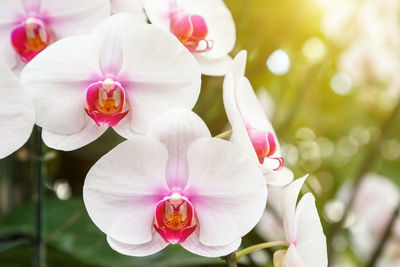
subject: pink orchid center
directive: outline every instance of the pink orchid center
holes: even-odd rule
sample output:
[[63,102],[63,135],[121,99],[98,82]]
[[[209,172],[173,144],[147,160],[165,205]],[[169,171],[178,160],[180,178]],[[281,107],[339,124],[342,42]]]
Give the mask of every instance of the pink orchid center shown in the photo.
[[197,226],[196,219],[195,221],[193,206],[187,198],[182,196],[178,193],[173,193],[173,194],[165,198],[158,203],[156,209],[156,213],[154,225],[155,230],[161,235],[165,242],[174,244],[179,243],[183,243],[195,230]]
[[109,126],[115,126],[121,120],[126,116],[129,110],[125,101],[125,91],[121,85],[121,84],[108,78],[103,81],[101,81],[91,84],[88,88],[86,94],[86,98],[87,108],[85,108],[88,115],[95,121],[98,126],[108,125]]
[[11,34],[11,42],[14,49],[19,55],[22,61],[26,63],[33,59],[33,58],[50,44],[50,37],[49,30],[45,23],[41,20],[36,18],[29,18],[24,21],[14,28]]
[[208,32],[208,28],[205,20],[202,16],[198,15],[191,15],[183,11],[177,11],[171,18],[170,26],[170,30],[185,46],[190,52],[195,53],[205,52],[212,49],[213,43],[212,41],[206,39]]
[[279,163],[278,167],[274,169],[274,171],[278,170],[284,166],[284,161],[282,157],[272,157],[277,150],[277,144],[273,133],[259,130],[247,124],[246,127],[247,132],[258,158],[260,164],[263,164],[266,157],[267,158],[276,159]]

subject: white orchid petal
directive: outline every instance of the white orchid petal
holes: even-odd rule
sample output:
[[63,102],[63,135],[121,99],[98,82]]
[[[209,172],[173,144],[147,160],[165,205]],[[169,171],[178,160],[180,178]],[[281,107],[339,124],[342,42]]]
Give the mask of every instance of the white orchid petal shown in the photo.
[[245,73],[247,57],[247,51],[245,50],[241,50],[235,57],[233,60],[232,65],[232,71],[234,78],[235,84],[238,84],[240,79],[240,78],[244,77]]
[[101,45],[99,38],[94,35],[71,36],[55,43],[39,54],[25,67],[21,74],[20,78],[25,88],[33,95],[36,114],[36,123],[44,129],[53,133],[61,135],[70,135],[78,132],[83,128],[88,116],[85,111],[86,103],[86,88],[93,82],[93,77],[101,75],[99,64]]
[[113,14],[127,12],[133,14],[134,14],[138,17],[143,17],[141,18],[145,19],[145,15],[143,9],[143,0],[111,0],[111,13]]
[[[244,121],[249,124],[253,127],[259,130],[271,132],[276,137],[275,132],[271,124],[267,118],[264,111],[261,106],[251,85],[249,81],[246,77],[240,78],[236,88],[236,99],[240,113]],[[276,139],[277,147],[277,153],[275,154],[280,156],[279,149],[279,143]]]
[[316,266],[310,266],[305,263],[301,257],[296,247],[292,245],[289,247],[285,256],[285,262],[284,266],[287,267],[318,267]]
[[314,196],[309,192],[302,197],[297,206],[296,211],[296,242],[297,240],[296,248],[299,255],[308,267],[324,267],[328,266],[327,255],[327,249],[326,240],[315,204]]
[[63,135],[55,134],[51,132],[44,130],[42,132],[42,138],[44,142],[47,146],[58,150],[67,151],[71,151],[82,147],[92,142],[102,135],[106,131],[108,127],[106,126],[99,126],[92,120],[88,117],[86,123],[82,129],[78,132],[74,134],[68,135]]
[[103,39],[103,44],[100,61],[100,65],[103,73],[103,75],[111,74],[112,75],[117,76],[119,72],[123,62],[122,45],[122,39],[125,33],[132,27],[136,25],[146,24],[145,19],[128,13],[120,13],[112,16],[96,26],[92,32],[93,33],[99,35]]
[[152,135],[167,147],[169,156],[167,165],[166,176],[167,183],[170,188],[179,188],[183,189],[186,185],[189,173],[189,168],[186,154],[189,147],[196,140],[203,137],[212,137],[205,123],[194,113],[186,109],[173,109],[173,110],[165,112],[153,125],[149,131],[149,135]]
[[287,242],[291,242],[295,235],[295,229],[296,221],[295,223],[296,205],[298,196],[303,185],[308,175],[304,176],[304,177],[297,179],[287,186],[284,191],[282,197],[283,216],[284,228]]
[[22,5],[26,14],[35,13],[39,12],[40,10],[41,4],[41,0],[21,0],[19,1],[14,1],[17,2],[21,2]]
[[145,0],[144,3],[144,8],[147,15],[152,24],[160,26],[168,30],[169,30],[170,24],[170,16],[173,9],[173,2],[169,0]]
[[[273,170],[274,167],[268,166],[266,166],[266,162],[268,162],[269,158],[266,158],[263,165],[259,165],[264,175],[266,182],[268,185],[277,186],[284,186],[288,184],[293,181],[294,177],[294,176],[293,172],[289,169],[285,167],[282,168],[278,170]],[[274,162],[276,166],[278,163]],[[277,160],[272,160],[275,161]]]
[[17,24],[18,22],[18,14],[24,14],[25,12],[24,6],[22,2],[22,1],[9,0],[7,1],[2,1],[0,12],[0,28],[2,28],[6,26],[12,26]]
[[70,35],[87,33],[95,27],[99,23],[110,15],[110,0],[67,0],[69,1],[61,0],[41,0],[41,7],[40,12],[46,15],[46,18],[52,31],[58,39],[60,39]]
[[191,252],[201,256],[208,257],[219,257],[227,255],[234,251],[238,249],[241,243],[241,238],[234,240],[233,242],[223,246],[208,246],[203,244],[199,239],[199,235],[198,231],[196,231],[190,236],[189,236],[185,242],[181,244],[185,249]]
[[33,105],[31,100],[24,91],[16,76],[11,71],[5,63],[0,62],[0,92],[1,96],[0,101],[0,158],[4,158],[18,149],[27,141],[32,131],[34,123],[34,119]]
[[148,242],[141,244],[129,244],[121,242],[107,235],[107,241],[112,249],[124,255],[140,257],[147,256],[155,253],[165,248],[168,244],[162,238],[159,234],[153,231],[152,239]]
[[127,82],[122,85],[126,87],[128,100],[131,110],[126,118],[131,121],[131,131],[146,132],[153,121],[164,112],[172,108],[179,107],[191,109],[196,102],[200,92],[201,76],[198,65],[193,57],[181,43],[171,34],[158,27],[147,25],[133,27],[125,36],[123,43],[124,64],[121,70],[121,78],[127,77]]
[[225,77],[223,87],[223,100],[227,116],[232,128],[231,142],[237,145],[243,149],[255,162],[259,162],[257,156],[247,132],[246,128],[240,113],[237,106],[236,99],[236,95],[235,83],[233,74],[230,71]]
[[204,56],[200,53],[194,55],[200,67],[202,74],[212,76],[222,76],[226,74],[230,69],[232,65],[232,59],[228,54],[224,57],[216,59],[210,59]]
[[119,135],[126,139],[131,139],[138,136],[142,136],[146,134],[146,132],[136,131],[136,130],[131,128],[130,113],[130,111],[126,116],[125,118],[118,122],[118,124],[112,127]]
[[238,238],[248,233],[255,225],[261,217],[265,208],[267,194],[267,190],[264,179],[257,165],[249,159],[242,156],[242,152],[229,142],[219,139],[204,138],[196,141],[190,146],[187,154],[189,165],[189,169],[190,177],[185,191],[193,205],[199,222],[200,232],[199,237],[202,244],[210,246],[222,246],[233,242]]
[[142,244],[152,240],[153,223],[156,203],[162,199],[164,191],[168,190],[165,180],[165,169],[168,157],[168,153],[164,146],[152,137],[136,137],[119,145],[104,156],[91,168],[86,178],[83,190],[84,202],[89,215],[95,224],[107,235],[121,242],[132,244]]
[[12,69],[17,66],[17,65],[19,61],[17,53],[15,51],[12,46],[10,39],[12,28],[4,27],[3,28],[0,24],[0,40],[2,40],[0,43],[0,58],[6,63],[8,67]]

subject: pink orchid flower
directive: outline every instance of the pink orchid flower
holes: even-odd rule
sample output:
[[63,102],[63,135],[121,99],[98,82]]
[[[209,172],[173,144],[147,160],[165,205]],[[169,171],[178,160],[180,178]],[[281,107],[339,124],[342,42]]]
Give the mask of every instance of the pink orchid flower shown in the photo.
[[0,103],[0,159],[9,155],[22,146],[28,139],[32,131],[34,123],[34,112],[33,105],[30,98],[25,93],[20,83],[15,75],[4,62],[0,61],[0,95],[1,93]]
[[280,151],[280,146],[273,128],[266,116],[258,100],[248,79],[244,75],[246,63],[246,52],[242,51],[233,59],[232,71],[227,74],[224,81],[223,92],[223,97],[225,109],[230,123],[232,127],[232,134],[231,141],[241,147],[251,157],[258,163],[265,177],[268,184],[281,186],[287,184],[293,180],[293,174],[289,169],[284,166],[284,160]]
[[286,239],[289,243],[288,250],[280,250],[274,253],[274,267],[324,267],[328,266],[326,240],[315,204],[314,196],[310,193],[305,194],[296,206],[297,199],[301,189],[307,176],[305,176],[294,181],[286,187],[283,193],[282,200],[283,210],[282,208],[283,222]]
[[55,43],[44,51],[28,64],[21,74],[21,81],[33,96],[37,116],[36,123],[43,128],[43,140],[50,147],[61,150],[71,150],[79,148],[93,141],[105,132],[108,127],[112,127],[117,133],[126,138],[145,133],[151,123],[164,111],[176,107],[192,108],[196,102],[200,91],[201,77],[200,70],[193,57],[173,35],[157,27],[148,24],[140,17],[125,13],[120,13],[109,18],[96,27],[91,34],[69,37]]
[[11,68],[19,69],[23,64],[28,62],[49,45],[59,39],[75,34],[81,34],[90,31],[94,26],[111,14],[109,0],[7,0],[3,0],[0,10],[0,58],[3,58]]
[[248,233],[260,219],[266,204],[267,191],[264,179],[256,164],[242,155],[235,145],[223,140],[211,137],[209,130],[202,120],[193,112],[183,109],[176,109],[164,113],[149,131],[149,135],[136,137],[122,143],[99,160],[88,173],[83,190],[84,202],[90,217],[100,230],[107,234],[107,240],[113,249],[123,254],[134,256],[145,256],[158,252],[169,244],[179,244],[192,253],[208,257],[216,257],[226,255],[237,249],[241,242],[241,237]]
[[228,54],[233,49],[236,39],[235,25],[231,14],[222,0],[144,0],[144,4],[145,10],[150,20],[153,24],[161,26],[172,32],[196,58],[203,74],[214,76],[220,76],[224,75],[230,67],[232,60]]

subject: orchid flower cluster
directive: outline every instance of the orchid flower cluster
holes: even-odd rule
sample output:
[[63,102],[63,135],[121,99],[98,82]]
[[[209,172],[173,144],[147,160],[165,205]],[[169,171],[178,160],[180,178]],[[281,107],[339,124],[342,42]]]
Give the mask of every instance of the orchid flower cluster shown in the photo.
[[[237,250],[243,237],[257,224],[264,212],[267,199],[267,186],[286,186],[282,201],[286,250],[276,251],[274,258],[275,266],[303,266],[320,267],[327,266],[326,241],[312,195],[307,192],[296,207],[297,197],[306,177],[293,181],[293,173],[286,167],[274,129],[266,117],[249,81],[245,76],[247,51],[241,51],[233,60],[229,55],[235,44],[235,26],[230,12],[222,0],[69,0],[6,0],[0,12],[1,63],[0,68],[0,90],[4,91],[0,106],[1,144],[0,157],[5,157],[15,151],[28,139],[34,124],[42,128],[42,139],[48,147],[59,150],[70,151],[83,147],[99,137],[110,127],[127,140],[102,157],[87,174],[83,190],[84,202],[89,215],[98,228],[106,234],[109,245],[120,253],[133,256],[145,256],[158,252],[170,244],[179,244],[190,252],[207,257],[225,256]],[[229,141],[212,137],[209,130],[201,118],[191,111],[198,99],[201,85],[201,75],[225,76],[223,84],[223,102],[233,132]]]

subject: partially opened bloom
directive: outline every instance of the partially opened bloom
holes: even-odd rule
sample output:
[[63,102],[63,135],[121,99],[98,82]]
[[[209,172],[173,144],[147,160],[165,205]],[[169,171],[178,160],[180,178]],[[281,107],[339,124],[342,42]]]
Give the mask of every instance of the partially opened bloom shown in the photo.
[[227,74],[224,81],[223,92],[223,97],[225,109],[230,123],[232,127],[232,134],[231,141],[241,147],[251,157],[258,163],[265,177],[268,184],[275,185],[285,185],[293,180],[293,174],[289,169],[284,166],[284,160],[280,151],[280,146],[273,128],[266,116],[257,98],[249,81],[244,75],[246,63],[246,51],[241,51],[233,61],[232,71]]
[[27,141],[31,133],[34,123],[34,112],[31,100],[24,91],[16,76],[15,75],[4,62],[0,61],[0,127],[0,158],[4,158],[18,149]]
[[83,146],[98,138],[109,126],[126,138],[146,132],[150,124],[163,112],[171,108],[178,107],[192,108],[197,100],[200,90],[201,76],[199,68],[192,56],[173,35],[157,27],[149,25],[140,17],[125,13],[120,13],[109,18],[96,27],[91,34],[68,37],[55,43],[40,54],[26,66],[21,75],[22,82],[34,97],[37,116],[36,123],[43,128],[43,139],[48,146],[61,150],[72,150]]
[[94,26],[111,14],[109,0],[7,0],[3,0],[1,4],[0,13],[0,58],[3,58],[11,68],[13,68],[28,62],[49,45],[56,40],[75,34],[80,34],[90,31]]
[[201,68],[202,73],[207,75],[218,76],[224,75],[230,67],[232,60],[228,54],[233,49],[236,38],[235,25],[231,14],[222,0],[144,0],[144,4],[145,10],[150,20],[153,24],[161,26],[170,31],[175,35],[196,58]]
[[227,255],[239,247],[242,236],[249,232],[259,220],[265,207],[267,194],[265,182],[256,164],[242,155],[235,145],[220,139],[212,138],[204,122],[190,110],[177,109],[165,113],[154,125],[147,136],[135,137],[122,143],[99,160],[88,173],[83,190],[84,202],[91,219],[107,235],[107,239],[111,247],[121,253],[134,256],[143,256],[152,254],[171,244],[178,243],[191,252],[208,257]]
[[296,180],[285,188],[282,198],[283,210],[282,208],[284,230],[286,238],[289,244],[288,250],[280,250],[274,253],[274,267],[321,267],[328,266],[326,240],[321,224],[315,204],[314,196],[310,193],[305,194],[296,206],[297,199],[304,181],[308,177],[304,177]]

